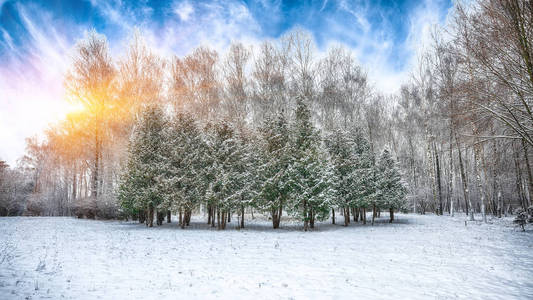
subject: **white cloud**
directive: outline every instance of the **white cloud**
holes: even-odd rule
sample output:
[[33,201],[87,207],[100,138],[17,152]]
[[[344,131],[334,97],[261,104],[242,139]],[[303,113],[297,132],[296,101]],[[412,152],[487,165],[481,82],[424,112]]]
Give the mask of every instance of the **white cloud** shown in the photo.
[[[342,32],[342,35],[355,42],[356,46],[351,47],[360,63],[368,72],[369,79],[374,85],[378,91],[386,93],[394,93],[398,91],[402,84],[406,82],[412,69],[416,66],[419,57],[431,45],[431,33],[435,26],[440,25],[447,19],[448,12],[441,9],[439,0],[425,0],[412,9],[408,17],[409,26],[407,36],[404,42],[394,43],[392,34],[396,29],[390,27],[385,18],[383,23],[379,24],[374,28],[370,25],[366,16],[369,12],[366,4],[355,5],[349,1],[340,1],[340,8],[352,14],[361,28],[363,32],[345,32],[345,27],[337,25],[334,20],[328,29],[332,32]],[[395,55],[400,59],[404,60],[401,68],[395,67],[391,58],[396,53],[392,51],[402,51],[401,55]]]
[[440,25],[443,18],[442,12],[439,9],[437,1],[430,0],[426,0],[418,7],[414,11],[411,15],[409,22],[410,26],[408,35],[405,43],[405,47],[414,53],[411,63],[413,63],[423,52],[428,50],[432,42],[432,32]]
[[181,20],[185,22],[189,20],[191,16],[194,12],[194,8],[188,1],[184,1],[175,5],[174,12],[179,16]]

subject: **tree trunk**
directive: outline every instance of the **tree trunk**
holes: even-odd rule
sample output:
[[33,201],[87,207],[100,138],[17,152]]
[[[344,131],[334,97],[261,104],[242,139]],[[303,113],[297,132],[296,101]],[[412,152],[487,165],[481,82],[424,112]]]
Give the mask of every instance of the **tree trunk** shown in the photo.
[[439,156],[438,152],[436,148],[435,142],[433,142],[434,151],[435,157],[436,170],[437,176],[436,175],[438,193],[439,203],[439,214],[443,216],[443,209],[442,194],[441,175]]
[[310,217],[310,228],[313,229],[314,229],[314,223],[315,219],[314,212],[313,208],[311,208],[309,209]]
[[147,222],[148,227],[153,227],[154,212],[154,208],[153,203],[150,202],[148,206],[149,206],[148,213],[148,224]]
[[[481,177],[481,164],[480,151],[481,144],[480,146],[479,144],[474,146],[474,153],[475,165],[474,169],[475,171],[475,175],[478,187],[478,190],[480,194],[480,209],[484,223],[485,221],[486,223],[485,206],[484,202],[485,198],[485,194],[483,188]],[[473,219],[473,213],[472,211],[471,219]]]
[[394,209],[392,208],[390,208],[389,211],[390,218],[389,223],[392,223],[394,220]]
[[363,224],[366,225],[366,207],[364,207],[363,210],[363,216],[362,214],[363,220]]
[[304,231],[308,231],[309,221],[308,210],[307,206],[307,202],[304,200],[303,206],[304,206],[303,214],[304,218]]
[[[432,194],[432,203],[433,203],[437,206],[438,204],[438,194],[436,184],[436,170],[435,166],[436,166],[434,159],[435,159],[434,142],[432,137],[428,136],[426,155],[429,174],[428,179]],[[426,128],[426,134],[429,134],[427,133],[427,129]],[[437,208],[435,209],[438,210]]]
[[244,205],[241,205],[241,213],[240,228],[244,228],[244,216],[245,210]]
[[185,210],[184,219],[185,225],[188,226],[190,225],[191,216],[192,212],[190,208],[186,208]]
[[374,202],[372,209],[372,223],[370,224],[374,225],[374,221],[376,216],[377,211],[376,213],[376,206]]
[[94,159],[94,163],[92,175],[92,180],[91,195],[94,199],[95,204],[98,197],[98,193],[99,185],[98,187],[99,177],[99,169],[100,149],[100,145],[98,129],[99,128],[95,127],[95,146]]
[[278,228],[276,226],[278,217],[277,214],[278,211],[277,208],[273,207],[271,209],[271,213],[272,223],[273,229],[274,229]]
[[335,224],[335,210],[336,209],[332,208],[332,224]]
[[349,211],[349,207],[345,207],[344,210],[344,226],[348,226],[349,222],[350,222],[349,217],[350,219]]
[[223,230],[224,230],[226,226],[227,214],[229,214],[225,211],[219,211],[218,214],[220,216],[219,219],[218,226],[219,224],[218,229]]
[[528,188],[529,200],[529,204],[533,204],[533,176],[530,163],[529,161],[528,152],[528,146],[522,138],[522,143],[523,147],[525,160],[526,164],[526,168],[528,176]]
[[157,226],[161,226],[162,225],[163,215],[161,211],[157,210],[156,213],[156,222]]
[[348,206],[346,206],[346,211],[344,213],[344,219],[346,223],[346,225],[347,227],[349,223],[350,225],[350,207]]
[[219,230],[221,226],[221,213],[219,208],[217,206],[216,211],[217,227]]
[[498,191],[497,198],[498,196],[498,208],[497,210],[498,214],[498,218],[501,218],[502,216],[503,204],[501,191]]
[[521,207],[525,210],[527,209],[525,202],[522,195],[523,195],[522,190],[522,178],[521,169],[519,161],[519,155],[517,151],[515,151],[514,159],[515,163],[516,177],[516,184],[517,194],[519,198]]
[[486,222],[486,217],[487,211],[491,212],[491,199],[490,194],[488,190],[489,182],[488,178],[490,173],[489,174],[488,168],[486,163],[485,154],[483,148],[481,148],[480,153],[482,166],[482,170],[484,175],[485,176],[481,178],[485,178],[484,182],[487,187],[484,190],[484,200],[481,205],[482,214],[484,222]]
[[449,213],[452,217],[454,215],[453,208],[454,197],[453,195],[454,189],[453,185],[454,183],[455,171],[453,165],[453,123],[451,127],[450,125],[450,137],[449,144],[450,150],[449,157],[450,155],[449,162],[449,181],[448,183],[449,189],[448,193],[449,197]]
[[[83,185],[84,189],[84,198],[88,198],[89,186],[88,181],[86,177],[87,176],[82,176]],[[40,185],[36,185],[36,189],[38,189],[37,187]]]
[[468,217],[469,213],[469,207],[470,202],[468,186],[464,165],[463,163],[461,149],[458,141],[457,136],[455,136],[456,140],[460,169],[464,197],[465,203],[465,208],[466,214]]
[[[416,191],[418,190],[418,186],[417,184],[418,180],[416,172],[415,164],[414,160],[415,156],[413,142],[412,143],[412,138],[409,134],[408,137],[408,142],[410,151],[410,155],[409,159],[410,163],[410,167],[412,172],[414,186],[414,190]],[[416,213],[416,197],[413,197],[413,213]]]
[[276,228],[279,228],[280,226],[280,225],[282,214],[283,201],[280,201],[280,205],[278,210]]
[[171,223],[171,211],[169,210],[167,210],[167,223]]
[[[77,176],[76,169],[73,170],[72,186],[71,203],[74,203],[76,199],[77,191]],[[69,206],[69,216],[70,214],[70,204]]]
[[[497,171],[498,163],[499,160],[497,154],[497,148],[496,141],[495,139],[492,143],[492,153],[495,157],[496,156],[493,160],[492,165],[492,189],[493,187],[491,200],[492,206],[492,212],[494,216],[498,216],[498,208],[499,206],[497,194],[498,192]],[[495,133],[492,125],[491,128],[491,134],[495,135]]]
[[139,213],[139,223],[145,223],[147,214],[147,211],[145,210],[141,210]]
[[452,198],[452,201],[450,203],[450,216],[453,217],[454,217],[454,202]]

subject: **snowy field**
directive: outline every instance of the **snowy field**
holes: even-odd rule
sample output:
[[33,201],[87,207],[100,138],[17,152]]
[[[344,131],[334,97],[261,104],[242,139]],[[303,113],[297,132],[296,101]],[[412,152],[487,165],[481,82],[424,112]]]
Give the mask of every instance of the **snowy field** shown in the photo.
[[200,299],[230,298],[279,299],[449,299],[533,299],[533,228],[523,233],[511,225],[511,219],[499,220],[491,224],[470,221],[465,228],[464,218],[410,215],[398,215],[398,224],[387,224],[386,215],[374,226],[352,225],[348,228],[323,223],[313,232],[302,232],[299,226],[282,223],[283,229],[273,231],[267,221],[256,220],[244,230],[234,230],[235,220],[225,232],[208,228],[203,219],[195,219],[190,229],[182,230],[174,223],[152,228],[129,222],[80,220],[72,218],[0,218],[0,299]]

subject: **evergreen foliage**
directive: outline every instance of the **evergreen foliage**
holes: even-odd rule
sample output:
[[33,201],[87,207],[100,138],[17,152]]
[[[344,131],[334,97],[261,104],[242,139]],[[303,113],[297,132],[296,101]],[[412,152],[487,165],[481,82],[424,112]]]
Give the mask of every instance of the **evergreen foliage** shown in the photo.
[[274,228],[278,228],[282,214],[284,205],[286,205],[291,191],[289,168],[292,161],[290,150],[288,125],[284,115],[280,114],[276,119],[268,118],[261,129],[261,149],[259,157],[261,162],[258,173],[259,189],[256,197],[257,201],[256,204],[258,209],[271,215]]
[[[204,192],[206,187],[203,175],[203,161],[202,156],[205,151],[205,146],[201,137],[201,133],[193,117],[187,113],[177,113],[165,132],[166,136],[166,163],[164,167],[165,171],[165,194],[163,207],[172,211],[182,214],[190,213],[194,207],[198,204],[201,196]],[[183,219],[179,224],[184,225]]]
[[151,224],[154,212],[158,213],[158,224],[162,224],[163,212],[178,214],[181,227],[189,225],[191,214],[201,208],[207,208],[209,225],[223,230],[234,212],[240,215],[240,227],[244,227],[244,213],[248,207],[269,215],[274,229],[280,227],[281,217],[285,213],[303,222],[305,231],[314,227],[315,222],[327,219],[335,208],[340,208],[345,219],[344,225],[349,225],[351,212],[356,222],[360,214],[362,219],[368,207],[388,209],[401,209],[404,204],[406,191],[395,163],[388,151],[384,151],[377,163],[367,139],[360,128],[334,129],[323,139],[312,121],[309,105],[304,97],[297,97],[293,119],[289,121],[283,113],[267,118],[257,131],[248,131],[237,123],[227,120],[208,123],[202,127],[190,113],[179,112],[168,119],[163,109],[155,105],[148,106],[141,115],[135,127],[129,149],[129,157],[119,186],[119,198],[125,214],[139,217],[142,223],[146,215],[147,224]]
[[163,182],[164,177],[164,168],[167,159],[165,155],[165,143],[164,131],[167,125],[164,113],[160,107],[156,105],[149,105],[143,112],[136,127],[133,132],[133,137],[129,149],[129,155],[126,170],[122,176],[121,183],[119,187],[119,200],[124,210],[129,213],[134,214],[145,214],[148,210],[148,221],[147,225],[152,226],[153,218],[153,209],[164,202],[165,194],[165,186]]
[[395,162],[386,148],[383,152],[377,165],[378,175],[376,182],[377,187],[376,194],[376,198],[377,206],[390,209],[391,215],[391,222],[393,219],[392,215],[394,210],[401,209],[405,207],[407,190],[402,180],[401,175]]
[[290,167],[291,195],[289,202],[289,212],[303,221],[305,231],[309,227],[314,228],[314,220],[325,220],[329,215],[329,211],[334,198],[334,191],[330,180],[331,176],[326,153],[322,151],[319,132],[314,127],[311,121],[311,114],[308,105],[303,97],[298,97],[295,115],[295,121],[293,125],[291,146],[292,162]]

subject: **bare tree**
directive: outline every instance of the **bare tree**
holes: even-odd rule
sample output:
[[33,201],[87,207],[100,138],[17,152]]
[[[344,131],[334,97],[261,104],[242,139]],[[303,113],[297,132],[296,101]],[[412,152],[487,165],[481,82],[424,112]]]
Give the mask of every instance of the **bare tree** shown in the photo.
[[91,132],[93,155],[93,161],[91,185],[91,195],[96,200],[101,182],[100,173],[103,145],[106,133],[105,131],[108,111],[112,105],[114,100],[112,95],[113,81],[116,72],[108,52],[108,46],[105,37],[98,35],[95,31],[91,31],[87,35],[85,39],[78,42],[71,69],[66,77],[65,84],[70,99],[83,105],[87,113],[87,117],[91,119]]
[[250,92],[249,87],[249,81],[246,71],[248,61],[252,53],[241,43],[235,43],[231,45],[223,66],[224,82],[224,99],[223,106],[227,117],[231,119],[242,127],[247,121],[248,112],[250,108],[249,97]]
[[172,99],[177,110],[189,110],[193,112],[202,120],[208,120],[216,115],[218,106],[220,101],[220,85],[217,73],[218,53],[205,47],[198,47],[192,54],[188,55],[182,59],[175,57],[172,64],[172,77],[171,81]]

